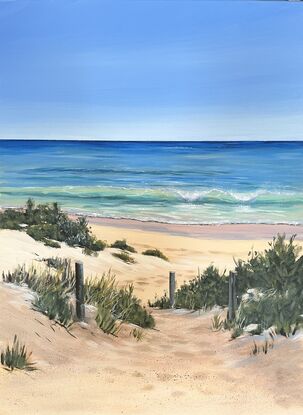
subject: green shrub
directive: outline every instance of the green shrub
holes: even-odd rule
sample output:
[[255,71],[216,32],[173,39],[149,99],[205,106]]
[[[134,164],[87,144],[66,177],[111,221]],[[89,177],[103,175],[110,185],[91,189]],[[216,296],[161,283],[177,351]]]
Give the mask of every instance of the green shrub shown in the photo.
[[103,241],[99,240],[92,236],[91,237],[89,241],[85,247],[86,248],[92,251],[99,252],[99,251],[103,251],[106,247],[107,245],[105,241]]
[[136,252],[135,248],[127,244],[126,240],[124,239],[122,240],[116,240],[111,246],[111,248],[115,248],[119,249],[133,253],[137,253]]
[[255,290],[251,290],[245,295],[244,295],[237,312],[237,320],[242,327],[246,327],[250,324],[258,324],[261,331],[274,327],[275,327],[276,332],[285,336],[293,335],[302,324],[302,307],[300,299],[297,298],[298,293],[290,290],[288,290],[284,293],[279,293],[274,290],[261,291]]
[[36,370],[35,363],[30,361],[31,355],[33,353],[28,353],[25,345],[20,343],[16,335],[15,334],[13,344],[10,348],[9,344],[5,350],[1,352],[1,364],[6,367],[11,371],[15,369],[30,371]]
[[25,223],[25,218],[24,214],[20,211],[15,209],[7,209],[5,211],[1,212],[0,213],[0,228],[5,229],[19,230],[20,228],[19,224]]
[[40,224],[38,225],[33,225],[28,227],[27,230],[27,234],[37,241],[43,241],[47,239],[59,240],[63,240],[62,239],[57,226],[53,224]]
[[70,246],[78,246],[82,248],[87,248],[88,250],[97,252],[103,250],[106,246],[105,242],[98,240],[92,235],[87,221],[85,217],[79,217],[75,221],[70,219],[60,208],[57,203],[49,204],[41,204],[36,206],[33,200],[29,199],[24,210],[8,209],[0,213],[0,228],[13,229],[20,229],[21,224],[29,225],[25,229],[29,236],[36,240],[48,243],[46,240],[54,240],[60,242],[65,242]]
[[163,296],[158,298],[156,295],[155,298],[153,302],[149,301],[148,302],[149,307],[157,308],[162,309],[170,309],[171,307],[169,297],[168,298],[166,291]]
[[142,305],[138,304],[131,309],[127,318],[126,321],[139,326],[143,328],[149,328],[151,329],[155,327],[155,321],[152,315],[148,312],[146,308],[141,306]]
[[160,250],[156,249],[148,249],[141,253],[144,255],[148,256],[152,256],[160,258],[166,261],[168,261],[168,259]]
[[128,264],[134,264],[135,262],[134,258],[132,258],[127,252],[121,251],[123,252],[116,253],[112,253],[113,256],[119,259]]
[[269,248],[262,252],[250,252],[249,257],[247,261],[240,260],[236,264],[237,287],[240,294],[244,293],[237,314],[238,325],[244,327],[250,324],[258,324],[261,331],[273,326],[277,332],[285,336],[288,336],[295,333],[302,323],[301,316],[303,312],[303,256],[299,256],[300,248],[294,243],[295,237],[291,237],[289,241],[286,240],[285,235],[279,235],[269,244]]
[[228,301],[228,280],[225,275],[225,273],[221,274],[219,273],[218,269],[213,266],[209,266],[201,275],[199,275],[187,283],[184,283],[177,291],[175,295],[175,308],[185,308],[193,310],[204,309],[208,309],[214,307],[215,305],[222,306],[226,306]]
[[249,288],[256,288],[264,290],[273,289],[280,293],[284,292],[291,286],[297,287],[300,292],[303,288],[303,281],[301,277],[303,270],[303,257],[299,255],[301,248],[294,243],[296,236],[292,236],[287,242],[285,235],[279,235],[269,243],[269,248],[262,252],[251,251],[248,256],[248,260],[237,260],[235,269],[237,281],[237,288],[239,295],[244,294]]

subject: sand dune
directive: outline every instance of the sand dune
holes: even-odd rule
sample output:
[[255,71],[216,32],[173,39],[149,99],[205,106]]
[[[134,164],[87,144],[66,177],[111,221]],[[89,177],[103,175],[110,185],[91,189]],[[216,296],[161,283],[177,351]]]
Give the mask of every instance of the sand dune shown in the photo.
[[[72,330],[74,337],[39,313],[31,309],[30,294],[27,289],[0,284],[0,305],[1,349],[17,334],[32,351],[39,370],[29,374],[0,372],[1,414],[37,414],[50,415],[71,413],[88,415],[95,414],[113,415],[120,414],[227,414],[301,414],[303,405],[302,392],[302,340],[300,336],[291,340],[277,339],[273,350],[267,355],[251,356],[252,338],[241,338],[231,342],[229,333],[215,333],[211,331],[211,313],[201,314],[178,311],[152,310],[158,330],[147,330],[144,339],[140,342],[129,336],[131,327],[125,325],[118,338],[107,336],[92,325],[85,328],[75,324]],[[117,275],[119,283],[134,282],[137,295],[145,301],[166,288],[168,270],[175,269],[179,283],[195,275],[198,266],[203,267],[213,261],[222,268],[233,266],[233,257],[244,257],[253,244],[258,249],[266,246],[266,240],[209,240],[127,228],[93,225],[94,232],[111,242],[124,237],[140,251],[154,245],[164,251],[170,258],[169,263],[156,258],[134,255],[137,264],[127,265],[112,256],[113,250],[107,249],[96,257],[85,257],[80,250],[63,245],[60,250],[47,247],[20,232],[1,230],[0,235],[1,252],[0,271],[11,269],[18,264],[38,262],[43,258],[55,255],[84,260],[86,275],[107,271],[110,267]]]

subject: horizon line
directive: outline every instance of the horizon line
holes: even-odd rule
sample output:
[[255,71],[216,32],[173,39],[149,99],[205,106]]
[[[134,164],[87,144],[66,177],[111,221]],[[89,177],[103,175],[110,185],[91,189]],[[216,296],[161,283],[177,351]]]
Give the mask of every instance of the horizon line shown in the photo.
[[297,139],[235,139],[122,139],[110,139],[88,138],[79,138],[74,138],[0,138],[0,142],[3,141],[70,141],[93,142],[134,142],[138,143],[143,142],[143,143],[152,142],[162,142],[166,143],[173,142],[212,142],[216,143],[221,142],[279,142],[303,142],[303,138]]

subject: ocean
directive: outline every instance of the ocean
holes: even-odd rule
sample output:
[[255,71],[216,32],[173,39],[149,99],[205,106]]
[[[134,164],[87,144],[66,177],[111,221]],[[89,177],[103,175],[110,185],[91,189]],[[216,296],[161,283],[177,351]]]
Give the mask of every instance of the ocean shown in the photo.
[[120,142],[9,140],[0,140],[0,207],[22,206],[30,196],[38,202],[58,201],[64,209],[71,212],[104,217],[191,224],[228,223],[282,223],[303,224],[303,143],[295,142]]

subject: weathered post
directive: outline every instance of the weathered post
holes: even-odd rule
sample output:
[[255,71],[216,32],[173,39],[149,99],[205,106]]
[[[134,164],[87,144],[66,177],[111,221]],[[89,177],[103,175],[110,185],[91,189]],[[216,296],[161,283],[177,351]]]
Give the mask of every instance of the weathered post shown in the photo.
[[230,271],[229,276],[229,292],[228,311],[228,320],[231,321],[235,319],[236,307],[237,307],[236,292],[236,278],[235,273]]
[[233,273],[233,301],[234,313],[234,317],[235,319],[237,308],[237,301],[236,284],[236,275],[237,274]]
[[85,317],[84,295],[84,280],[83,263],[80,261],[76,261],[75,266],[75,276],[76,282],[75,286],[76,290],[76,315],[78,320],[80,321],[84,321]]
[[176,286],[175,279],[175,272],[169,272],[169,296],[170,306],[173,307],[175,302],[175,290]]

